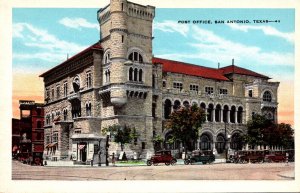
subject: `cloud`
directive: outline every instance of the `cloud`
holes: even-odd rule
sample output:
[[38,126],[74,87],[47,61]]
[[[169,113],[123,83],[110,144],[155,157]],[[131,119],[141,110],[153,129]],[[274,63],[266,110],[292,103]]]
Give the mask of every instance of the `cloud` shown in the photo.
[[66,17],[62,19],[58,22],[61,24],[67,27],[77,29],[88,28],[97,29],[99,32],[100,28],[99,30],[99,24],[93,23],[88,22],[86,19],[82,18],[70,18]]
[[164,32],[168,32],[172,33],[177,32],[186,37],[188,32],[189,32],[189,28],[188,25],[180,24],[177,23],[177,22],[169,20],[166,20],[162,22],[154,22],[154,29],[163,31]]
[[288,33],[282,32],[273,27],[269,26],[259,25],[258,26],[237,24],[233,23],[229,23],[225,25],[228,25],[231,29],[235,30],[244,31],[242,32],[247,32],[250,30],[260,30],[266,35],[272,36],[279,37],[284,39],[290,43],[294,43],[294,33]]
[[32,59],[38,59],[50,62],[54,62],[56,63],[66,59],[67,53],[73,55],[86,48],[86,46],[79,45],[75,43],[62,40],[51,34],[46,30],[39,28],[27,23],[14,23],[13,26],[13,38],[17,38],[21,40],[21,44],[27,47],[32,48],[36,48],[39,50],[34,53],[27,52],[23,53],[19,53],[13,52],[13,58],[18,60],[27,59],[27,60]]
[[[218,35],[217,35],[212,31],[200,28],[199,26],[195,26],[183,25],[189,29],[183,30],[191,34],[191,38],[186,44],[193,48],[193,52],[187,52],[189,53],[183,51],[179,53],[166,53],[159,55],[158,53],[157,57],[163,57],[171,59],[181,60],[192,59],[200,59],[209,61],[216,64],[218,62],[230,64],[232,58],[234,58],[237,64],[242,66],[251,65],[275,65],[290,66],[294,66],[294,57],[293,53],[286,52],[264,51],[260,47],[254,46],[250,46],[237,42],[232,41]],[[174,26],[174,21],[173,23],[168,21],[169,22],[164,22],[164,28],[166,31]],[[187,34],[183,34],[179,31],[177,32],[187,37]],[[171,27],[167,27],[167,24],[171,24]]]

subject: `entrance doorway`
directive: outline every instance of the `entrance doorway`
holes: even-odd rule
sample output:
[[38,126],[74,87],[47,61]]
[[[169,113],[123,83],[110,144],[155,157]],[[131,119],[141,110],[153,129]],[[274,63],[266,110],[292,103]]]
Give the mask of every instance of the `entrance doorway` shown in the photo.
[[87,143],[85,142],[80,142],[82,143],[78,144],[79,153],[80,157],[80,161],[85,162],[87,159]]

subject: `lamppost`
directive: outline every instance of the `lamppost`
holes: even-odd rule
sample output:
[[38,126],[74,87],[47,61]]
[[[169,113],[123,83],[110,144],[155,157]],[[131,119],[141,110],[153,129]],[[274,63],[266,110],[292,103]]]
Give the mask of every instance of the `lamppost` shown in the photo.
[[109,138],[110,132],[108,132],[106,136],[106,166],[108,166],[109,165],[108,156],[109,140]]
[[231,135],[227,135],[227,122],[223,122],[225,123],[225,154],[226,164],[228,160],[228,149],[229,151],[228,144],[228,139],[230,139]]
[[225,161],[227,164],[228,155],[227,142],[227,122],[226,121],[224,122],[225,126]]

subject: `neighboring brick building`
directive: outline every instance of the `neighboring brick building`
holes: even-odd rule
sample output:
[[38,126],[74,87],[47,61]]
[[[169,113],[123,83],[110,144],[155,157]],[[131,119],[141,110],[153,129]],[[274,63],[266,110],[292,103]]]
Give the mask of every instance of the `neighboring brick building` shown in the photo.
[[[228,128],[227,133],[231,135],[231,148],[237,149],[241,146],[238,140],[240,135],[246,132],[245,122],[251,118],[253,113],[267,114],[272,119],[277,120],[277,90],[280,83],[270,83],[268,77],[234,65],[216,69],[152,57],[152,24],[155,14],[155,8],[151,6],[144,6],[122,0],[111,0],[110,4],[98,11],[98,19],[100,27],[100,41],[59,65],[40,75],[44,78],[45,88],[45,149],[44,154],[47,159],[59,160],[71,157],[75,162],[86,163],[93,159],[96,164],[100,153],[104,151],[105,137],[100,130],[114,124],[125,125],[136,128],[139,135],[138,141],[130,145],[130,149],[143,156],[153,152],[153,136],[160,135],[167,141],[172,135],[171,131],[164,128],[164,120],[168,119],[170,113],[181,105],[196,104],[207,110],[207,121],[203,126],[199,139],[189,146],[193,149],[216,149],[219,154],[223,153],[225,141],[224,127]],[[171,145],[165,144],[165,148],[174,149],[173,153],[177,153],[181,145],[176,143]],[[115,151],[117,147],[112,143],[109,151]]]
[[35,103],[35,101],[21,100],[19,101],[20,107],[20,125],[19,123],[20,131],[20,138],[19,147],[20,145],[19,151],[21,159],[26,159],[32,156],[32,161],[36,163],[41,163],[44,147],[44,115],[43,104],[39,103]]
[[16,156],[19,149],[20,137],[20,120],[18,119],[13,118],[12,121],[12,156],[14,157]]

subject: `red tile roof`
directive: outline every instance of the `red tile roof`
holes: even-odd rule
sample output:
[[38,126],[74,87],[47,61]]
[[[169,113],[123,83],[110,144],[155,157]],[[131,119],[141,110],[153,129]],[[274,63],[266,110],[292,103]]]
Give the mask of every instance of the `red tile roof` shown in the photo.
[[159,63],[163,65],[163,72],[171,72],[176,73],[189,75],[202,77],[204,78],[220,80],[227,81],[230,80],[222,74],[222,71],[220,71],[217,69],[206,67],[190,64],[182,62],[153,57],[152,62],[155,63]]
[[73,56],[68,59],[60,64],[54,67],[40,75],[39,77],[44,77],[50,72],[51,72],[56,69],[73,60],[80,58],[80,56],[81,56],[85,53],[86,53],[91,50],[96,49],[102,49],[102,48],[99,42],[98,42],[94,44],[80,52]]
[[235,73],[236,74],[246,75],[251,76],[263,78],[267,79],[271,79],[270,78],[266,76],[252,71],[244,68],[239,67],[234,65],[229,65],[231,66],[228,66],[218,69],[221,70],[224,75]]
[[233,65],[227,66],[219,69],[200,66],[192,64],[176,61],[166,59],[158,58],[153,57],[152,62],[153,64],[158,63],[162,64],[163,66],[163,72],[170,72],[189,75],[202,77],[205,78],[211,79],[228,81],[229,79],[225,76],[232,73],[245,75],[258,77],[262,78],[271,79],[268,77],[260,74],[247,69],[243,68]]

